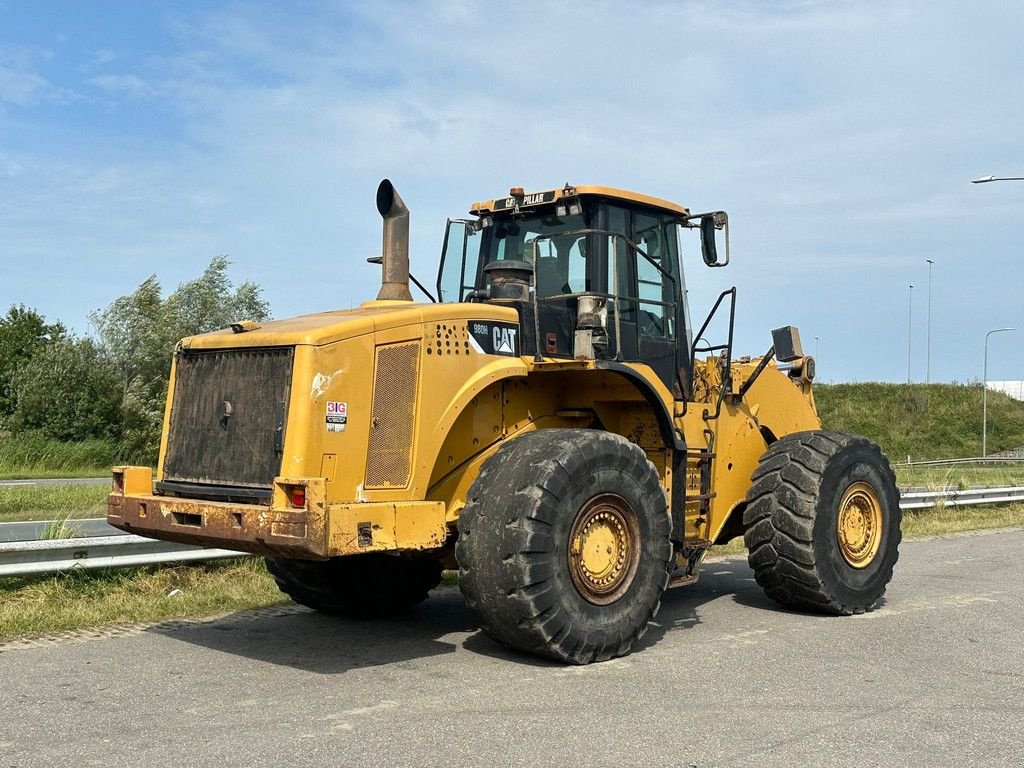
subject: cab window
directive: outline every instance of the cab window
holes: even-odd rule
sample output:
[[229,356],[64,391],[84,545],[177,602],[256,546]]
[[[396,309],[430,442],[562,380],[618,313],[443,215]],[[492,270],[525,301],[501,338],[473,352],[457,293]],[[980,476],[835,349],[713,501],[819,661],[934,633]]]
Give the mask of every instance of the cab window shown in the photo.
[[634,241],[642,253],[636,253],[635,258],[639,310],[638,317],[639,332],[645,336],[671,339],[675,337],[675,320],[676,284],[678,276],[677,240],[675,230],[676,223],[671,217],[637,212],[632,216],[632,232]]

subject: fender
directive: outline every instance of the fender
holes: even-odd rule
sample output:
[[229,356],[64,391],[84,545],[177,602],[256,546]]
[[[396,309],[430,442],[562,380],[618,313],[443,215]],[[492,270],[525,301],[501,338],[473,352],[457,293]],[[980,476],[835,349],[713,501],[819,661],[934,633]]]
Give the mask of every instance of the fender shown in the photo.
[[674,427],[673,420],[666,401],[658,392],[651,380],[633,368],[620,362],[599,360],[595,362],[596,369],[615,373],[630,381],[642,395],[654,412],[666,446],[673,446],[677,451],[685,453],[686,449],[685,437],[682,432]]
[[434,449],[418,454],[415,478],[412,489],[415,498],[425,498],[432,472],[440,458],[441,452],[446,437],[458,418],[465,410],[471,400],[495,382],[516,378],[525,378],[528,374],[528,368],[521,358],[500,357],[485,364],[460,386],[439,420],[433,425],[423,425],[420,431],[429,430],[437,436]]

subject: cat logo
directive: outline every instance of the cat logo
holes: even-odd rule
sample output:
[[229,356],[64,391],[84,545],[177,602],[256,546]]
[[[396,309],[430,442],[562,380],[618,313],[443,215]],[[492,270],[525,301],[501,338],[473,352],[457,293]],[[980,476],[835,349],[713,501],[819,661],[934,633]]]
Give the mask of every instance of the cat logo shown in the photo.
[[476,353],[517,357],[520,353],[518,346],[518,324],[488,321],[475,321],[468,324],[470,346]]
[[492,346],[494,353],[498,354],[515,355],[515,343],[518,329],[514,328],[495,326],[492,332]]

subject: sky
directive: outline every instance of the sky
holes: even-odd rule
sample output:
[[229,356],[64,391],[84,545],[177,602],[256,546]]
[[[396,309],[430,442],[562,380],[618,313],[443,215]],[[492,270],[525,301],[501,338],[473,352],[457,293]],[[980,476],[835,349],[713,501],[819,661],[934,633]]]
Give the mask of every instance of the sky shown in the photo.
[[[351,306],[376,295],[380,270],[364,261],[380,252],[380,221],[373,199],[379,179],[390,178],[411,210],[412,272],[433,285],[446,217],[464,217],[471,202],[503,195],[512,185],[537,190],[570,184],[603,184],[660,196],[697,210],[729,211],[732,264],[708,270],[693,250],[683,255],[692,316],[703,319],[720,290],[737,286],[736,354],[767,351],[771,328],[796,324],[823,381],[907,381],[922,381],[980,381],[985,332],[1009,325],[1021,330],[990,337],[989,379],[1024,380],[1024,279],[1020,256],[1024,230],[1024,182],[968,183],[981,175],[1024,176],[1024,3],[748,2],[405,2],[401,3],[39,2],[0,0],[0,310],[21,302],[86,334],[89,316],[155,273],[166,290],[197,276],[215,255],[229,255],[233,280],[260,283],[276,318]],[[930,325],[928,259],[932,259]]]

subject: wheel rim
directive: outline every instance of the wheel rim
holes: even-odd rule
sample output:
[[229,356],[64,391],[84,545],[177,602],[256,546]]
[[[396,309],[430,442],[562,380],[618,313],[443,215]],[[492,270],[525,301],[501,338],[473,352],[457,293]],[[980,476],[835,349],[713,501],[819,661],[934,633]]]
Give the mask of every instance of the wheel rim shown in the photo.
[[606,605],[616,601],[628,590],[634,579],[640,559],[640,538],[637,517],[627,502],[618,495],[609,493],[595,496],[582,507],[576,517],[569,536],[568,562],[571,579],[582,597],[595,605]]
[[851,567],[859,569],[866,567],[872,562],[878,551],[882,535],[882,520],[881,505],[875,489],[867,482],[858,482],[851,485],[844,494],[840,503],[837,525],[838,541],[842,556]]

